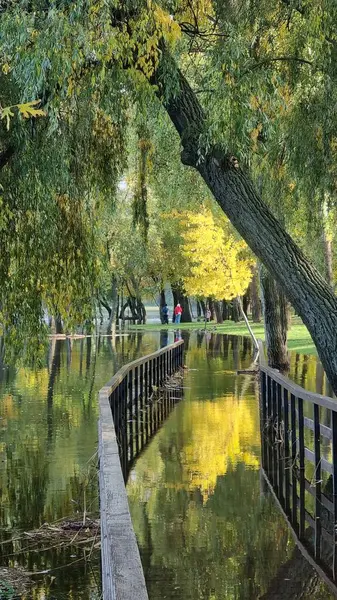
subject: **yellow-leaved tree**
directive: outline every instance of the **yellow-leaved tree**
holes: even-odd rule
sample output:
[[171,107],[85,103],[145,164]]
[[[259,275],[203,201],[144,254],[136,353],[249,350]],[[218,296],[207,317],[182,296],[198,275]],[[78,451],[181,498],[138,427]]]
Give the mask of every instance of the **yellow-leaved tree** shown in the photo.
[[226,217],[217,217],[216,222],[211,210],[204,208],[198,213],[188,211],[178,214],[182,229],[181,233],[183,241],[182,252],[188,263],[188,270],[183,276],[185,290],[188,295],[200,297],[211,297],[216,300],[229,300],[244,294],[252,277],[252,271],[253,261],[248,252],[247,246],[243,240],[236,238]]

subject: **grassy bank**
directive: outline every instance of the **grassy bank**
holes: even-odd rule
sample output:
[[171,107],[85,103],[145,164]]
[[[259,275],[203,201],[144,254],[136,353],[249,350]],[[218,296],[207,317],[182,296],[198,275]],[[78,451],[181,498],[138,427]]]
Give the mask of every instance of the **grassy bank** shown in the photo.
[[[296,351],[303,354],[318,354],[307,329],[297,317],[292,318],[292,325],[288,333],[288,346],[289,350]],[[249,333],[244,322],[235,323],[231,321],[226,321],[222,324],[208,323],[206,328],[210,331],[214,331],[231,335],[249,336]],[[139,326],[129,326],[133,330],[159,330],[163,328],[170,329],[176,329],[177,327],[171,323],[167,326],[163,326],[159,323]],[[264,328],[263,324],[256,324],[251,322],[250,324],[257,338],[264,340],[265,336]],[[194,322],[192,323],[181,323],[178,329],[187,329],[192,330],[204,328],[204,322]]]

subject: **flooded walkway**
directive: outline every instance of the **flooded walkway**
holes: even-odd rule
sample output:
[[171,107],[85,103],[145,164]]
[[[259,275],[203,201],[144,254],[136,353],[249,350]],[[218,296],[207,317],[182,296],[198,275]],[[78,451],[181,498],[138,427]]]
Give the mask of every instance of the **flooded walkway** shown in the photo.
[[254,377],[247,375],[236,376],[236,369],[248,369],[251,363],[250,343],[234,337],[196,335],[196,340],[191,340],[186,355],[185,398],[176,407],[131,471],[127,487],[132,518],[140,548],[150,600],[219,600],[230,599],[237,600],[282,599],[282,580],[291,578],[295,581],[287,600],[298,598],[327,600],[333,597],[296,549],[284,520],[267,491],[265,483],[260,474],[260,432],[257,383]]
[[[185,396],[136,462],[129,476],[128,491],[133,522],[141,552],[150,600],[214,600],[279,599],[282,579],[290,577],[308,583],[309,594],[304,588],[285,600],[295,598],[328,600],[332,597],[297,554],[286,525],[267,492],[260,475],[260,436],[256,381],[249,375],[236,376],[236,370],[247,368],[252,364],[250,340],[202,332],[184,333],[186,356]],[[56,548],[51,544],[29,549],[24,540],[6,543],[9,539],[72,514],[82,518],[85,510],[97,515],[98,505],[97,471],[94,457],[97,446],[97,391],[122,365],[173,341],[173,332],[140,332],[126,337],[116,338],[114,345],[109,338],[53,342],[45,362],[38,371],[0,366],[0,561],[3,566],[21,567],[30,572],[37,571],[31,592],[21,597],[25,600],[98,600],[100,596],[99,550],[91,543],[81,548]],[[316,368],[316,358],[292,355],[293,377],[302,385],[327,390],[322,371]]]

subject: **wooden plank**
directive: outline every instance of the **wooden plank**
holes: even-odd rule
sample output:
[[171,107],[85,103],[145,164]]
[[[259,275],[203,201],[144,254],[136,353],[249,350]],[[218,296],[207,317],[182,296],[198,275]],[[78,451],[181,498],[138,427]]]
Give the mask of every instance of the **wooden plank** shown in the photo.
[[101,526],[102,579],[103,595],[104,600],[148,600],[144,576],[135,534],[133,529],[119,456],[117,443],[108,394],[101,392],[99,396],[99,408],[100,412],[99,425],[99,452],[100,468],[99,475]]

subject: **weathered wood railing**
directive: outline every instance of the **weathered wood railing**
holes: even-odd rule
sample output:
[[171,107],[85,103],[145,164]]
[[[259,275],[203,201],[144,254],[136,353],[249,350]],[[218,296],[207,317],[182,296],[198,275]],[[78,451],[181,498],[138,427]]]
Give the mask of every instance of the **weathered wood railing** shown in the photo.
[[99,477],[100,499],[102,576],[103,600],[148,600],[144,576],[135,535],[130,517],[125,484],[130,465],[157,429],[179,397],[175,389],[159,394],[159,390],[166,380],[183,365],[183,341],[179,341],[152,354],[137,360],[121,368],[109,382],[99,391],[99,458],[100,462]]
[[266,364],[262,343],[260,342],[260,363],[261,391],[260,395],[262,452],[262,466],[265,477],[292,529],[296,542],[307,558],[336,595],[337,589],[337,403],[335,399],[306,391]]

